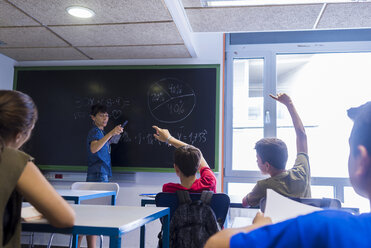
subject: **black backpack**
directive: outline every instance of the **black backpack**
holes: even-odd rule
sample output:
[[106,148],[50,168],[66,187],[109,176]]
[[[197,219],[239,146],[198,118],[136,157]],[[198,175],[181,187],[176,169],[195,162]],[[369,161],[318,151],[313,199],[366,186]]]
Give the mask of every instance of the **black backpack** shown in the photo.
[[[213,191],[203,191],[199,200],[192,202],[188,191],[177,191],[178,203],[178,207],[171,218],[170,225],[170,239],[169,243],[171,248],[202,248],[210,236],[211,236],[220,230],[220,227],[218,223],[214,212],[210,206],[211,199],[213,195]],[[159,235],[160,240],[159,245],[162,245],[161,235]]]

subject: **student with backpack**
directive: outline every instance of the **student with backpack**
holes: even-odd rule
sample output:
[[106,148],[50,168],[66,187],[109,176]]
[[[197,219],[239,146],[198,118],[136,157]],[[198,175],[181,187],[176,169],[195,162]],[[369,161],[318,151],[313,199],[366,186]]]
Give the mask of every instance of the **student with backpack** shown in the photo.
[[[203,191],[212,191],[216,194],[216,178],[214,174],[203,157],[201,151],[197,148],[191,145],[189,145],[179,140],[172,136],[167,129],[162,129],[156,126],[152,126],[156,131],[154,137],[158,140],[166,143],[175,147],[174,156],[174,167],[176,174],[180,179],[180,183],[168,183],[163,185],[163,192],[173,193],[179,190],[189,191],[191,193],[200,193]],[[201,178],[197,179],[196,174],[199,170]]]
[[[163,192],[172,193],[177,193],[178,203],[178,207],[171,218],[170,225],[170,247],[183,248],[202,248],[206,242],[208,238],[220,230],[218,222],[213,211],[209,205],[214,192],[216,192],[216,179],[214,174],[203,157],[201,151],[197,148],[187,144],[171,136],[168,130],[153,126],[156,131],[154,136],[157,140],[164,142],[175,147],[174,156],[174,168],[177,175],[180,179],[180,183],[168,183],[163,185]],[[201,193],[201,199],[192,202],[189,193]],[[161,246],[162,236],[162,231],[159,234],[159,246]],[[199,169],[201,177],[197,179],[196,174]]]

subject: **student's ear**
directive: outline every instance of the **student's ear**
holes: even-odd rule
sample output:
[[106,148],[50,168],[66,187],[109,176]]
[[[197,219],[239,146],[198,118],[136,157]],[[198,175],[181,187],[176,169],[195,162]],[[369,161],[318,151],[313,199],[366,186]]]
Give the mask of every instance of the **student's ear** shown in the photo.
[[180,171],[177,165],[174,163],[173,166],[177,175],[180,176],[179,171],[180,173]]
[[271,171],[271,167],[272,167],[269,162],[266,162],[263,164],[265,172],[268,173]]
[[[356,176],[362,177],[371,175],[371,160],[370,155],[367,150],[365,146],[361,145],[360,144],[357,148],[358,150],[358,154],[356,158],[358,166],[355,172]],[[366,179],[369,180],[369,178]]]

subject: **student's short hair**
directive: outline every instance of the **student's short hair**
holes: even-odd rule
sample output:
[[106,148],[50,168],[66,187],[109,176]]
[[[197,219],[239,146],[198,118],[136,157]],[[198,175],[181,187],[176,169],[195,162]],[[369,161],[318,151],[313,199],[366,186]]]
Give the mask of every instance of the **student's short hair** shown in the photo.
[[183,173],[183,175],[187,177],[192,176],[196,174],[199,167],[202,155],[201,151],[199,149],[195,147],[190,145],[188,145],[177,148],[174,153],[174,163],[178,166],[179,170]]
[[92,105],[91,110],[91,114],[92,116],[96,116],[99,113],[107,113],[107,106],[102,104],[97,103],[99,104]]
[[267,162],[271,165],[277,169],[285,169],[286,164],[288,157],[288,153],[286,144],[281,140],[276,138],[263,138],[256,143],[255,146],[256,151],[263,163]]
[[371,101],[358,107],[349,109],[348,111],[348,116],[354,121],[354,125],[351,133],[349,141],[352,152],[357,156],[358,152],[357,146],[362,145],[367,149],[369,155],[371,155]]

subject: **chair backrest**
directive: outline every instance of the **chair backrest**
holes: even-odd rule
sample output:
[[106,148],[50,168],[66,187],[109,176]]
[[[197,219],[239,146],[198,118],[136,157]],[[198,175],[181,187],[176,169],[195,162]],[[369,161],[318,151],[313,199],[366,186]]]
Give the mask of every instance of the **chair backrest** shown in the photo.
[[[228,195],[223,193],[215,193],[211,199],[210,206],[213,210],[217,219],[219,224],[223,227],[228,212],[230,203],[230,199]],[[167,193],[161,192],[156,195],[155,201],[157,207],[170,207],[170,219],[173,215],[178,206],[178,199],[176,193]],[[201,195],[200,193],[190,193],[190,198],[194,201],[199,200]]]
[[[340,200],[332,198],[302,198],[288,197],[288,198],[298,202],[316,207],[322,208],[333,209],[339,209],[341,208],[341,204]],[[261,199],[260,204],[260,209],[263,213],[265,209],[266,199],[265,197]]]
[[97,182],[76,182],[71,185],[71,189],[76,190],[98,190],[111,191],[115,191],[116,193],[116,199],[118,196],[120,186],[116,183]]

